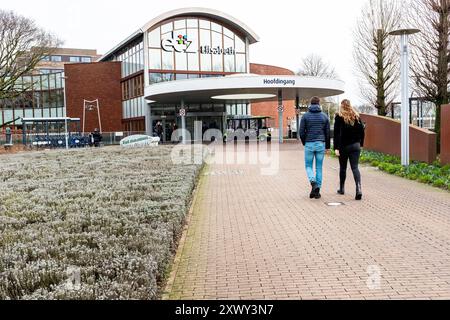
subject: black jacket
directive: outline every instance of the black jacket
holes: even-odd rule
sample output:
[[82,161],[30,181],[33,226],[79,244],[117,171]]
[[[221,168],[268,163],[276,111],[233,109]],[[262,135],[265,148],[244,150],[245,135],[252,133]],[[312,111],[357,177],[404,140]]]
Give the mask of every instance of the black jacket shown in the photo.
[[361,119],[356,122],[353,126],[346,124],[344,120],[340,115],[336,115],[334,129],[334,150],[340,150],[345,147],[356,143],[360,143],[362,148],[364,146],[365,134],[364,124]]
[[323,113],[319,105],[311,105],[309,108],[309,112],[302,117],[300,129],[300,137],[304,146],[307,142],[325,142],[326,146],[326,149],[330,149],[331,143],[330,138],[330,123],[329,119],[327,115]]

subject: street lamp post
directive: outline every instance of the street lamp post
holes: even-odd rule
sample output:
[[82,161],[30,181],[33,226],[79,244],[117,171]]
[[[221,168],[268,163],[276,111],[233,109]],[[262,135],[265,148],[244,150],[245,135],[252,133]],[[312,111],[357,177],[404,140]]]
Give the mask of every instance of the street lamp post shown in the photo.
[[63,83],[63,95],[65,115],[65,138],[66,150],[69,150],[69,145],[68,128],[68,118],[67,111],[66,92],[66,81],[64,81],[68,78],[65,76],[62,77]]
[[401,38],[400,44],[401,60],[401,102],[401,160],[403,166],[409,166],[410,162],[410,142],[409,125],[410,125],[409,94],[409,36],[421,32],[417,29],[401,29],[389,33],[393,36],[400,36]]

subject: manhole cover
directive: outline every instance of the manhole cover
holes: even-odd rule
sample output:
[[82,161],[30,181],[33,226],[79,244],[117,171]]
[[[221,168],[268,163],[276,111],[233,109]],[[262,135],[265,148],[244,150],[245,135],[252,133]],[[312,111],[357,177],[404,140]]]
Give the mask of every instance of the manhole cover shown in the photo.
[[345,204],[341,202],[327,202],[326,205],[330,207],[333,207],[344,206]]

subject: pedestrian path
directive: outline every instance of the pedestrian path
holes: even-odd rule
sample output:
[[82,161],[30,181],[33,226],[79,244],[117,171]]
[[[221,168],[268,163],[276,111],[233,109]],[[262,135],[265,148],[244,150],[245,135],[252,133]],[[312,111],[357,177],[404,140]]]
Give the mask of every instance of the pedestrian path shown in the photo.
[[[322,200],[309,200],[309,189],[303,163],[303,150],[298,144],[285,144],[280,149],[280,172],[274,176],[263,176],[257,166],[245,165],[212,165],[207,168],[201,180],[186,233],[179,250],[165,297],[169,299],[389,299],[450,299],[450,193],[380,172],[370,167],[362,167],[364,202],[354,201],[354,183],[350,176],[347,184],[348,194],[342,197],[336,194],[338,183],[338,161],[327,157],[324,169],[324,187]],[[344,202],[342,206],[327,206],[326,202]]]

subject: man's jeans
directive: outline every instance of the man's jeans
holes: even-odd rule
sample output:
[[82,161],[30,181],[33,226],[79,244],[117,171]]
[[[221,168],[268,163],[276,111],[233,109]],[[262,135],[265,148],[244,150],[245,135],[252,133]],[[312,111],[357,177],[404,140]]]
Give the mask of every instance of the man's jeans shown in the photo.
[[[316,182],[321,189],[322,185],[323,173],[322,175],[323,168],[323,164],[325,156],[326,148],[326,144],[323,142],[310,142],[305,144],[305,162],[308,178],[310,182]],[[314,163],[314,159],[316,162],[316,174],[314,174],[314,169],[313,167]]]

